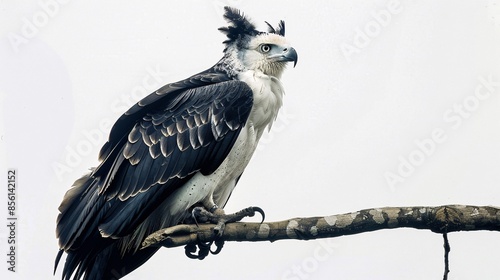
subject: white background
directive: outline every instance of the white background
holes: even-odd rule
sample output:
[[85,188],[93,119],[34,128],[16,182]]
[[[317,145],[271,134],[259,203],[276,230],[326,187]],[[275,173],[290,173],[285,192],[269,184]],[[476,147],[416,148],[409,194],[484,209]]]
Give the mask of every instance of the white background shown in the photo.
[[[222,17],[222,6],[231,5],[241,9],[263,30],[265,20],[275,25],[281,19],[286,20],[286,34],[299,54],[297,68],[288,68],[282,80],[286,90],[285,104],[271,134],[265,136],[226,208],[230,212],[256,204],[266,211],[268,222],[300,216],[315,216],[344,213],[372,207],[457,204],[500,205],[500,4],[495,1],[242,1],[112,1],[0,1],[0,94],[2,117],[0,128],[2,186],[6,185],[6,169],[12,167],[18,170],[17,273],[8,272],[5,260],[0,267],[2,279],[59,279],[62,265],[54,278],[52,274],[54,258],[58,249],[54,231],[58,205],[72,182],[97,163],[97,156],[112,123],[135,101],[164,84],[184,78],[210,67],[220,59],[225,37],[216,28],[226,25]],[[227,243],[221,254],[202,261],[187,259],[182,249],[163,249],[126,279],[369,279],[441,279],[443,271],[442,237],[429,231],[396,229],[343,237],[324,241],[281,241],[274,243]],[[463,232],[449,234],[452,249],[450,279],[498,279],[499,232]],[[417,144],[429,138],[436,129],[445,137],[425,154]],[[0,260],[7,259],[7,226],[0,226]],[[2,187],[1,211],[6,224],[6,187]],[[402,180],[391,185],[385,177],[389,171]],[[480,78],[496,82],[488,91]],[[461,116],[456,111],[457,106],[465,106]],[[414,167],[400,167],[406,160]],[[481,98],[474,95],[478,87]]]

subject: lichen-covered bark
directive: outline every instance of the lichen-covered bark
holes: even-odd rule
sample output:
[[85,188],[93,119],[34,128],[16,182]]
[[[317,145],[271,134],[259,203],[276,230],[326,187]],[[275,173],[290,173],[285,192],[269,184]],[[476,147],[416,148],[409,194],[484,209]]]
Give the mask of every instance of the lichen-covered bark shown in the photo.
[[[367,209],[345,214],[334,215],[322,217],[298,218],[275,222],[253,223],[246,223],[240,222],[227,224],[221,238],[225,241],[274,241],[284,239],[293,239],[304,240],[335,237],[379,230],[404,227],[430,230],[437,233],[445,233],[459,231],[486,230],[500,231],[500,208],[488,206],[447,205],[435,207],[390,207]],[[208,242],[213,240],[213,224],[202,224],[198,225],[180,225],[160,230],[150,235],[143,243],[143,247],[156,246],[174,247],[201,242]]]

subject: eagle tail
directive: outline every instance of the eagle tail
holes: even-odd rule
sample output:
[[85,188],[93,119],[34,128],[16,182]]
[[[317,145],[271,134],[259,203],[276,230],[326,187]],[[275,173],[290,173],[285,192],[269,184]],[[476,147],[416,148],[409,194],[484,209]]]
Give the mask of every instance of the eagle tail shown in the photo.
[[78,179],[66,194],[59,208],[60,213],[57,219],[57,235],[61,248],[56,257],[54,273],[65,251],[67,255],[62,276],[62,280],[77,279],[91,280],[96,279],[119,279],[144,263],[156,252],[159,248],[148,248],[123,254],[122,244],[119,243],[120,239],[104,238],[99,234],[98,225],[107,209],[105,196],[99,195],[99,177],[95,178],[89,173]]
[[[79,250],[75,251],[66,251],[67,255],[62,278],[64,280],[69,280],[74,273],[74,279],[94,280],[109,279],[120,279],[143,264],[152,256],[156,253],[159,248],[153,248],[151,247],[140,250],[132,254],[122,255],[121,250],[116,242],[96,253],[83,252]],[[60,250],[57,257],[59,259],[64,250]]]

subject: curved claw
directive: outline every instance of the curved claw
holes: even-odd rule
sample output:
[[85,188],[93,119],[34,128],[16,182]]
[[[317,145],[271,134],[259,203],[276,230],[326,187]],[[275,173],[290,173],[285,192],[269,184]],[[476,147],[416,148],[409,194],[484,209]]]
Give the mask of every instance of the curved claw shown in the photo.
[[216,249],[215,251],[210,250],[211,255],[212,254],[215,255],[221,252],[222,249],[224,244],[224,240],[217,240],[215,241]]
[[[185,252],[186,256],[192,259],[196,259],[203,260],[208,254],[212,252],[210,248],[213,243],[213,241],[212,241],[204,243],[200,242],[196,244],[189,244],[185,246]],[[198,251],[198,254],[195,254],[196,251]]]
[[185,248],[185,252],[186,256],[192,259],[197,259],[198,257],[198,255],[194,254],[197,250],[197,246],[194,244],[189,244],[184,247]]
[[205,223],[207,219],[204,215],[203,213],[207,211],[201,207],[196,207],[192,209],[191,213],[191,217],[194,221],[197,226],[199,227],[198,219],[200,219],[200,222]]
[[254,212],[258,212],[260,215],[261,213],[262,219],[260,223],[263,223],[265,219],[265,213],[262,208],[258,207],[254,207],[256,206],[252,207],[251,207]]

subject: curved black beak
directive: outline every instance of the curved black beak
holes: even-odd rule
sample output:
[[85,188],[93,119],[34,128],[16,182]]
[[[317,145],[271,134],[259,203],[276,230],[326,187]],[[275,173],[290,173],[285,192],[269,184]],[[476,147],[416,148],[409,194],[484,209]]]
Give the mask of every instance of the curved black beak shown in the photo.
[[284,61],[293,61],[294,63],[294,67],[296,66],[298,59],[298,55],[296,51],[293,47],[288,48],[284,49],[284,52],[281,57],[283,60]]

